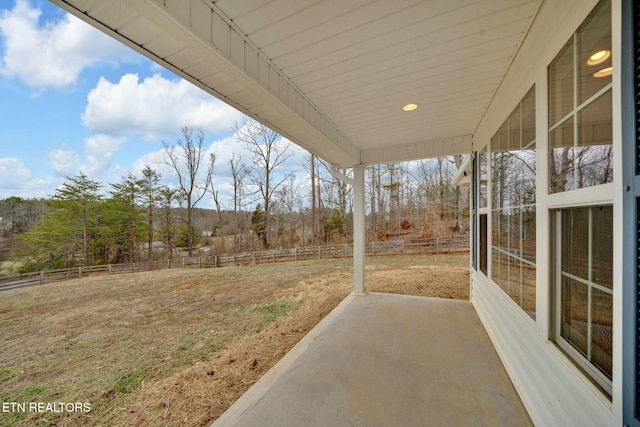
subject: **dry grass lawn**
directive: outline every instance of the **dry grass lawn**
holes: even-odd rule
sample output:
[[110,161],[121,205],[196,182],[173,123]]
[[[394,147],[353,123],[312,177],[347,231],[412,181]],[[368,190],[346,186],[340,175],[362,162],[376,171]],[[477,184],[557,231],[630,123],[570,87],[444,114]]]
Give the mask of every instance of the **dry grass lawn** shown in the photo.
[[[350,292],[352,284],[351,259],[310,261],[236,268],[167,270],[145,273],[92,277],[55,284],[4,292],[0,298],[0,397],[5,404],[13,402],[89,402],[92,411],[69,413],[0,412],[0,426],[88,426],[101,425],[134,426],[207,426],[256,381]],[[369,290],[451,298],[468,299],[468,255],[443,255],[376,257],[367,259],[366,278]]]

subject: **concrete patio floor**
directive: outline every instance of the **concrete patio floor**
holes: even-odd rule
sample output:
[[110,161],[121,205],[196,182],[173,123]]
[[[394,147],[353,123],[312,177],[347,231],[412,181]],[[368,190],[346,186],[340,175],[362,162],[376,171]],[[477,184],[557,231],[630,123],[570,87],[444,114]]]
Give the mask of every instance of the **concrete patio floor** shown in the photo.
[[373,293],[362,296],[350,295],[305,337],[257,383],[214,423],[212,427],[247,426],[274,427],[305,426],[532,426],[531,421],[471,304],[463,301]]

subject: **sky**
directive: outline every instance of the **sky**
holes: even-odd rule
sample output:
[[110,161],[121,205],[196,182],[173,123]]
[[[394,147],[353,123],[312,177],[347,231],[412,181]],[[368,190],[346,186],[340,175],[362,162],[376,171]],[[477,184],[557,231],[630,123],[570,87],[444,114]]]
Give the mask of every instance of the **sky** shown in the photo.
[[[203,132],[206,151],[216,154],[215,185],[228,206],[231,192],[230,170],[227,163],[233,154],[249,164],[251,159],[243,144],[234,140],[233,125],[245,119],[241,113],[45,0],[3,0],[0,4],[0,200],[9,197],[35,198],[51,196],[66,178],[84,173],[91,179],[105,184],[116,183],[129,173],[141,176],[140,172],[147,164],[162,174],[164,184],[176,186],[170,169],[161,163],[162,141],[172,144],[180,137],[180,129],[186,126]],[[291,156],[283,166],[282,172],[302,172],[306,151],[290,143]],[[212,207],[212,202],[207,198],[201,207]]]

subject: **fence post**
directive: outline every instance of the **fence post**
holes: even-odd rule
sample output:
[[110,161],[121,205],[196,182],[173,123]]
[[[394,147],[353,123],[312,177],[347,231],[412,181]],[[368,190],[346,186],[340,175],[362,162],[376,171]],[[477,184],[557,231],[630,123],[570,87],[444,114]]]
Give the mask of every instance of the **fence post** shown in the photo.
[[40,271],[40,285],[43,285],[44,283],[44,271]]
[[237,254],[234,253],[233,257],[234,265],[235,266],[237,266]]
[[182,268],[186,267],[185,266],[185,259],[187,259],[183,257],[182,260]]
[[199,268],[202,268],[202,257],[197,258],[199,259]]
[[218,255],[215,255],[214,260],[216,269],[217,268],[219,267],[219,259]]
[[321,246],[318,246],[318,259],[322,258],[321,257]]
[[403,239],[401,242],[401,253],[404,254],[405,252],[405,247],[404,243],[405,243]]
[[275,249],[273,249],[272,252],[272,261],[274,264],[276,259],[275,254]]
[[110,263],[108,266],[108,273],[111,274],[112,274],[112,266]]
[[135,262],[132,262],[131,265],[131,269],[132,273],[135,273]]
[[373,241],[372,244],[372,256],[375,256],[375,241]]
[[299,248],[295,247],[294,250],[294,260],[297,261],[297,249]]
[[167,261],[167,268],[170,269],[171,267],[171,261],[170,257]]
[[439,237],[436,237],[436,254],[439,254]]
[[80,267],[82,266],[78,267],[78,278],[81,278],[82,276],[82,267]]
[[348,247],[346,242],[344,245],[344,257],[347,258],[348,256]]

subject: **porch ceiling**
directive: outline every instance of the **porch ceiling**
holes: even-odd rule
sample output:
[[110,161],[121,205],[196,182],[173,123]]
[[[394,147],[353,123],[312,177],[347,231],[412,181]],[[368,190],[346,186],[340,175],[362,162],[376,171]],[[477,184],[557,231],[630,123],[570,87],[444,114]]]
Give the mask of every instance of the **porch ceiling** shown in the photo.
[[[51,0],[56,4],[111,35],[217,97],[273,128],[293,141],[321,157],[341,166],[398,161],[469,152],[471,148],[471,137],[520,44],[542,0],[349,0]],[[415,111],[403,112],[402,106],[409,103],[419,104]]]

